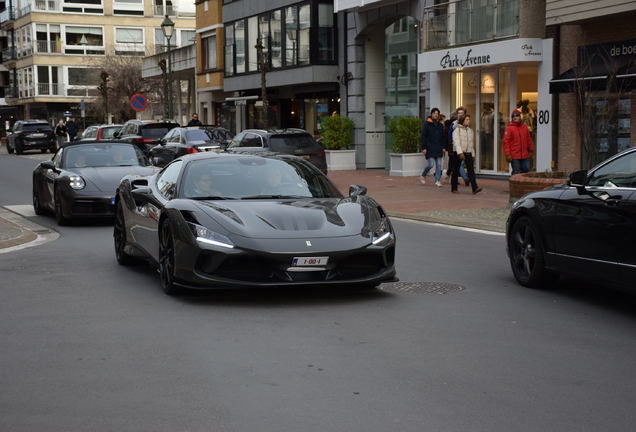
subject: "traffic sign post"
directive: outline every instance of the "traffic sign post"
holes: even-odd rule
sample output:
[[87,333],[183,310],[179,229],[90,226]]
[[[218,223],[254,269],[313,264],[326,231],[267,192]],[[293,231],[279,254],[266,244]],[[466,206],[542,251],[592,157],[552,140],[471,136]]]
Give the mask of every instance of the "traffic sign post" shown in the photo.
[[140,112],[144,110],[148,107],[148,101],[146,97],[144,95],[140,94],[134,94],[130,99],[130,104],[131,108],[137,112]]

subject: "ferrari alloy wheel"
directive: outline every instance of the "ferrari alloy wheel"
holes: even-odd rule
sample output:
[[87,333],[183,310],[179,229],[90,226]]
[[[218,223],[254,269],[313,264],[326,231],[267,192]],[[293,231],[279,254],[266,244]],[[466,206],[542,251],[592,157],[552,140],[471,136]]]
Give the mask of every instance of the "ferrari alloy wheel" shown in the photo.
[[176,286],[174,282],[174,269],[175,265],[174,246],[174,240],[171,227],[169,221],[164,221],[160,229],[159,262],[159,270],[162,287],[165,293],[169,295],[176,295],[179,291],[179,287]]
[[59,226],[63,226],[68,225],[69,219],[63,215],[62,206],[62,201],[61,195],[57,186],[56,185],[54,195],[54,201],[55,217],[57,222]]
[[545,251],[537,228],[529,217],[525,216],[516,221],[511,231],[509,248],[511,267],[514,275],[519,284],[523,286],[532,288],[543,287],[555,282],[559,277],[547,271],[545,267]]
[[130,265],[138,263],[138,259],[124,252],[124,250],[126,243],[126,231],[122,204],[119,200],[116,205],[113,236],[114,236],[114,245],[117,262],[121,265]]
[[39,189],[35,180],[34,178],[33,183],[33,190],[32,194],[33,198],[33,205],[34,211],[36,215],[40,215],[44,214],[44,209],[42,208],[40,204],[39,193]]

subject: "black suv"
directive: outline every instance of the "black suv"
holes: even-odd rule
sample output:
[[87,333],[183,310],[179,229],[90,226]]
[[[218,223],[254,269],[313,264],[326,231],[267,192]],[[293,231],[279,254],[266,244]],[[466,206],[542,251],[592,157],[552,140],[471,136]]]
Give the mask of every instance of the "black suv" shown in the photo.
[[14,125],[11,131],[7,133],[7,152],[11,154],[15,151],[19,156],[26,150],[39,149],[43,154],[48,150],[53,154],[56,150],[56,138],[52,128],[45,120],[18,120]]
[[129,120],[122,126],[121,130],[113,134],[116,140],[129,143],[135,145],[147,156],[149,156],[149,150],[156,145],[163,136],[173,128],[179,127],[179,124],[175,122],[165,121],[135,120]]
[[205,126],[200,126],[180,127],[170,130],[163,138],[159,140],[159,144],[150,150],[150,158],[155,166],[163,166],[175,159],[186,154],[210,151],[221,151],[227,147],[228,143],[234,136],[231,132],[224,128],[219,126],[213,125]]
[[250,129],[242,132],[235,136],[230,142],[227,148],[227,152],[246,151],[269,151],[289,154],[297,156],[307,160],[318,168],[327,175],[327,166],[325,152],[318,142],[314,139],[312,135],[301,129],[263,130]]

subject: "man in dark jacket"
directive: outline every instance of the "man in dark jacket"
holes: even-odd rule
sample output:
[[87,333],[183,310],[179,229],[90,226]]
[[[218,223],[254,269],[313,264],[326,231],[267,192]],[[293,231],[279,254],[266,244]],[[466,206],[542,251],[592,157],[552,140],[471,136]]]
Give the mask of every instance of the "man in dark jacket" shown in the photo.
[[435,186],[442,187],[440,180],[442,169],[442,160],[446,151],[445,147],[446,139],[442,123],[438,121],[440,113],[439,108],[432,108],[430,115],[424,123],[421,130],[421,137],[420,141],[422,152],[428,160],[428,164],[420,176],[420,180],[422,184],[426,184],[426,177],[435,163]]
[[69,137],[69,141],[71,142],[75,141],[79,128],[78,124],[75,122],[73,117],[72,117],[66,122],[66,126],[68,133]]
[[57,143],[57,147],[58,149],[63,146],[64,142],[65,142],[67,133],[67,129],[65,125],[64,124],[64,120],[60,119],[54,130],[54,132],[56,136]]
[[202,124],[200,120],[198,119],[198,115],[197,113],[193,113],[192,115],[192,119],[188,122],[187,126],[202,126]]

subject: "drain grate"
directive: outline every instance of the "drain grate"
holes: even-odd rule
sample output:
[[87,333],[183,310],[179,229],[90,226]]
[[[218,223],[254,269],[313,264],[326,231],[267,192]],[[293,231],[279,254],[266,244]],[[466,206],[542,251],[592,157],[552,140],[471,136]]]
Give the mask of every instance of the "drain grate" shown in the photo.
[[379,287],[383,291],[395,293],[431,294],[443,294],[461,291],[464,290],[464,287],[454,284],[435,282],[420,282],[416,283],[402,282],[396,283],[384,284]]

